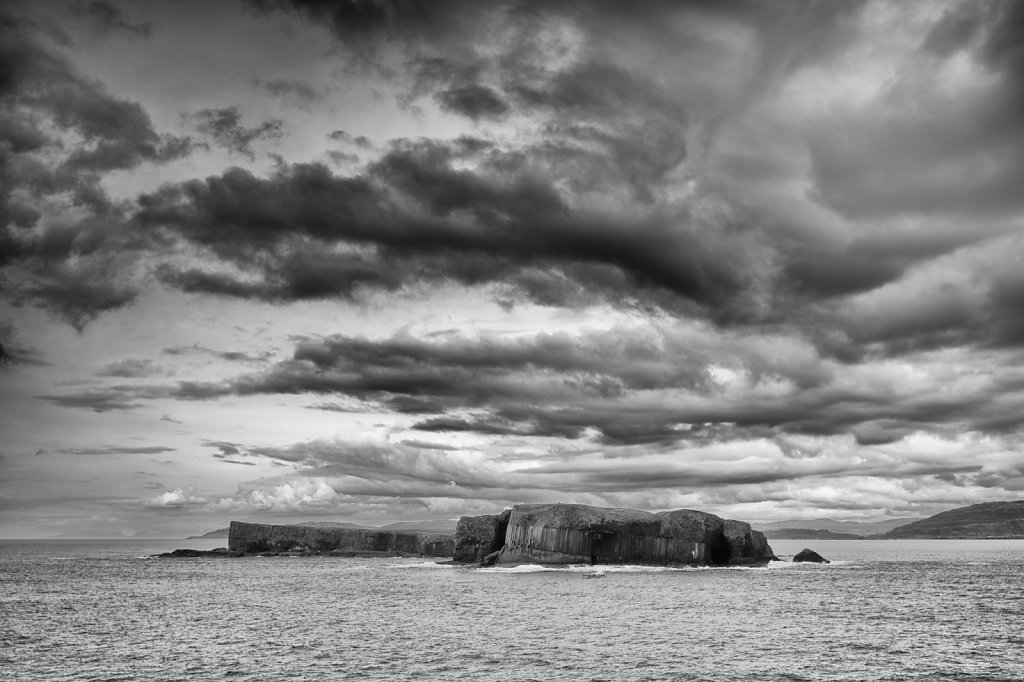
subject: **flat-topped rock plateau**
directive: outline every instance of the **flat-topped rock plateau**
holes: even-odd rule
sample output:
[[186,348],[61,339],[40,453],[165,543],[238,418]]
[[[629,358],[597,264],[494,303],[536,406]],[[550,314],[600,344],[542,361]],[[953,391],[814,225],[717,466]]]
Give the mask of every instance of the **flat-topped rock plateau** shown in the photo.
[[252,553],[304,553],[375,556],[415,555],[437,557],[449,557],[453,556],[454,540],[451,534],[412,530],[375,529],[371,528],[260,524],[232,521],[229,528],[228,549],[235,552]]
[[454,558],[456,562],[508,565],[532,563],[543,564],[580,564],[704,565],[717,566],[762,564],[776,558],[763,533],[754,530],[745,522],[723,519],[712,514],[693,510],[682,510],[654,513],[636,510],[556,503],[552,504],[517,505],[499,515],[469,516],[460,519],[455,536]]

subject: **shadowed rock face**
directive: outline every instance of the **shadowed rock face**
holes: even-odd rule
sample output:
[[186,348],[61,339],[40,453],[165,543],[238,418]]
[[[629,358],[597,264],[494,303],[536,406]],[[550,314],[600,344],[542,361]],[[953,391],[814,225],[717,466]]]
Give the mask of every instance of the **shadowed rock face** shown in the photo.
[[461,517],[456,528],[454,544],[455,545],[454,560],[458,562],[479,563],[488,555],[501,549],[504,544],[504,540],[511,511],[507,509],[498,515],[465,516]]
[[655,514],[637,510],[603,508],[569,504],[515,505],[510,512],[504,537],[494,536],[487,542],[487,529],[499,530],[498,517],[463,517],[458,526],[467,530],[461,537],[457,531],[455,554],[458,561],[480,561],[483,547],[503,546],[496,560],[500,564],[542,563],[547,564],[619,564],[623,563],[665,565],[733,565],[765,562],[775,557],[763,534],[738,521],[724,520],[714,515],[692,510],[680,510]]
[[309,526],[256,524],[232,521],[229,530],[229,547],[230,551],[252,553],[261,552],[302,551],[322,552],[335,550],[393,554],[397,553],[449,557],[453,554],[454,544],[453,535],[430,532],[347,528],[313,527]]

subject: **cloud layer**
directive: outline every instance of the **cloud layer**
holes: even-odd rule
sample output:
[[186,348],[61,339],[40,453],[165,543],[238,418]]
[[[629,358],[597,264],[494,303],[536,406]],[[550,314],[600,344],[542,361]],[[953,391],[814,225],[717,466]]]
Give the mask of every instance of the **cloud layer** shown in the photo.
[[[23,422],[63,413],[72,435],[136,425],[149,416],[174,439],[158,443],[63,443],[23,433],[24,451],[112,458],[158,454],[196,474],[168,478],[125,507],[166,515],[257,512],[388,515],[489,510],[510,502],[560,498],[651,508],[699,505],[777,516],[790,509],[893,512],[1014,496],[1022,489],[1021,412],[1024,402],[1024,96],[1023,8],[1018,2],[604,2],[344,2],[251,0],[215,10],[192,2],[176,13],[96,2],[49,10],[15,2],[0,15],[0,216],[1,371],[15,378]],[[182,95],[171,58],[147,82],[117,66],[129,59],[162,58],[177,40],[201,53],[209,66]],[[283,443],[267,425],[276,419],[309,426],[308,435]],[[218,408],[230,412],[248,438],[206,420]],[[215,31],[224,41],[188,42],[192,31]],[[198,474],[231,470],[206,490]],[[298,58],[306,44],[325,46],[315,60]]]

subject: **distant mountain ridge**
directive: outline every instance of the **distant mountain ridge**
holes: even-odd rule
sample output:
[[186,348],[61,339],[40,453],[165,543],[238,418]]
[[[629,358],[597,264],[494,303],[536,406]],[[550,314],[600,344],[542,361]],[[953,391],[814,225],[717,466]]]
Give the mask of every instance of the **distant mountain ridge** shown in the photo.
[[799,520],[787,520],[751,525],[756,529],[767,533],[771,531],[799,529],[804,530],[824,530],[836,533],[843,533],[862,536],[882,534],[896,528],[921,519],[918,517],[910,517],[906,518],[894,518],[875,522],[843,521],[830,518],[822,518]]
[[199,535],[188,536],[186,539],[212,539],[227,538],[229,529],[227,528],[222,528]]
[[883,536],[888,539],[944,539],[1024,538],[1024,501],[1008,501],[976,504],[947,511],[892,529]]
[[781,529],[763,531],[767,539],[771,540],[780,539],[802,539],[825,540],[860,540],[865,539],[865,535],[838,532],[822,529],[798,528],[779,528]]

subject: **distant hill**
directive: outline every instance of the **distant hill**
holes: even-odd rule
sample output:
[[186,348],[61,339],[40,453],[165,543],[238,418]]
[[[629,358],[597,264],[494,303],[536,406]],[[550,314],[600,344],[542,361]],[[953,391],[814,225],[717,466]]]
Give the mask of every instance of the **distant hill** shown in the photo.
[[780,529],[764,531],[766,538],[770,540],[779,539],[804,539],[827,540],[860,540],[865,538],[865,536],[857,534],[837,532],[821,529],[797,528],[780,528]]
[[857,535],[867,535],[882,534],[900,526],[919,520],[919,518],[911,517],[909,518],[895,518],[874,522],[842,521],[829,518],[822,518],[802,520],[793,519],[752,525],[755,529],[765,532],[791,528],[826,530],[838,533],[847,533]]
[[197,536],[189,536],[185,539],[205,539],[228,538],[229,528],[222,528]]
[[978,504],[951,510],[895,528],[883,536],[888,539],[939,538],[963,538],[967,539],[996,538],[1024,538],[1024,501],[1009,501]]
[[454,533],[457,525],[457,520],[444,519],[442,520],[412,521],[398,522],[382,526],[381,529],[390,530],[419,531],[443,533]]

